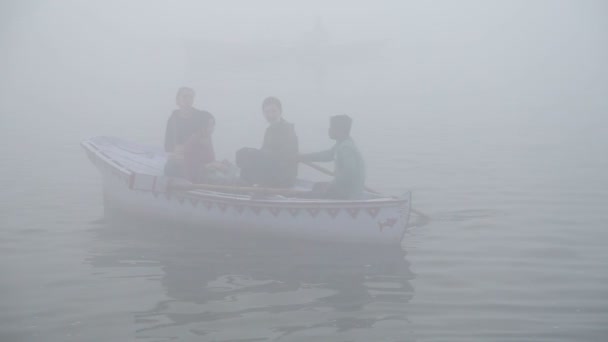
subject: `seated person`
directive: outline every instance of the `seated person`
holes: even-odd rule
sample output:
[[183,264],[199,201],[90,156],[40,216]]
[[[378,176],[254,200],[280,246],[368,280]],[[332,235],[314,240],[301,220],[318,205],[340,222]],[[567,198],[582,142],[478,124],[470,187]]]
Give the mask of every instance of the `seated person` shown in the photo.
[[323,198],[348,200],[361,198],[364,190],[365,178],[365,165],[361,154],[350,136],[350,132],[352,124],[352,119],[346,115],[339,115],[331,117],[329,135],[331,139],[337,142],[330,150],[316,153],[304,154],[299,155],[299,160],[303,162],[311,162],[316,161],[323,162],[334,161],[334,178],[332,182],[315,184],[315,189],[312,191]]
[[262,105],[263,113],[266,119],[270,124],[266,130],[262,147],[261,149],[247,148],[240,149],[236,154],[236,164],[241,170],[241,181],[249,185],[255,184],[266,187],[290,187],[294,185],[296,180],[298,167],[297,163],[298,145],[298,140],[293,125],[284,120],[282,116],[282,106],[280,101],[274,97],[269,97],[264,100]]
[[195,95],[194,91],[190,88],[183,87],[178,90],[176,98],[176,103],[179,108],[172,113],[167,123],[165,138],[165,150],[168,154],[168,160],[165,166],[165,175],[173,177],[187,178],[184,162],[184,149],[186,144],[196,135],[201,133],[209,122],[215,118],[208,112],[199,110],[193,107],[193,103]]

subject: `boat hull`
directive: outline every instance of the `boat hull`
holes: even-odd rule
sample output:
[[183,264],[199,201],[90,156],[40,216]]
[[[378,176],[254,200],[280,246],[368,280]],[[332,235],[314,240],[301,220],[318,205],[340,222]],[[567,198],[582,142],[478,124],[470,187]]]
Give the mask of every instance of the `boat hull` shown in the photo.
[[[388,198],[372,200],[348,201],[276,199],[260,199],[207,191],[156,191],[154,186],[149,190],[141,190],[133,186],[137,173],[118,161],[112,159],[112,155],[99,146],[95,146],[94,141],[82,142],[89,158],[102,174],[103,181],[104,203],[107,211],[116,211],[148,219],[162,220],[170,224],[185,224],[199,226],[203,229],[220,227],[224,229],[242,230],[311,239],[333,240],[345,242],[359,242],[399,244],[403,237],[410,212],[410,193],[397,198]],[[160,182],[165,177],[153,176],[154,183]]]

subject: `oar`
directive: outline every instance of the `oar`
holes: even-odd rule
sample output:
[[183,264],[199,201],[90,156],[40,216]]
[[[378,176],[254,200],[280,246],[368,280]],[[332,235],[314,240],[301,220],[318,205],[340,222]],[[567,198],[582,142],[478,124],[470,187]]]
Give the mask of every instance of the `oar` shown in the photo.
[[[300,162],[316,170],[329,176],[334,176],[334,172],[330,170],[311,162]],[[414,213],[427,219],[428,219],[428,216],[421,212],[413,208],[409,209]],[[366,186],[365,185],[365,190],[371,193],[377,194],[381,194],[380,192],[372,189]]]

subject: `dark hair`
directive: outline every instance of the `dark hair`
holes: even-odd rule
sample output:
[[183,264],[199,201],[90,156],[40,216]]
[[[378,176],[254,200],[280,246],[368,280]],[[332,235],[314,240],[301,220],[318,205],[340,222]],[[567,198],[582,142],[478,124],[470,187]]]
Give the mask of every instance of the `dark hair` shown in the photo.
[[268,106],[272,105],[276,105],[282,113],[282,105],[279,99],[273,96],[272,96],[265,98],[262,105],[262,109]]
[[347,115],[335,115],[330,118],[330,125],[337,129],[342,133],[347,136],[350,135],[350,131],[352,126],[352,119]]

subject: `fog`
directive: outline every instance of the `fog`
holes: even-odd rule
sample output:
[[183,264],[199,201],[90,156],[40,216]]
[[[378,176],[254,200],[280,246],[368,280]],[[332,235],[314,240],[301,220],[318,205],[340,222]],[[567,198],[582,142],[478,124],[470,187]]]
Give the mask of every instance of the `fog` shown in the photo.
[[[604,1],[197,1],[193,0],[57,1],[1,1],[0,7],[0,150],[4,156],[0,177],[4,195],[0,202],[0,271],[4,273],[0,294],[0,341],[106,340],[105,328],[114,340],[233,340],[248,338],[295,341],[506,340],[604,340],[608,334],[607,262],[608,146],[608,4]],[[250,244],[217,238],[228,247],[218,247],[202,232],[175,226],[150,228],[140,222],[105,225],[90,224],[102,215],[101,178],[79,146],[80,141],[96,136],[113,136],[151,146],[161,146],[179,86],[196,89],[195,107],[212,112],[217,122],[213,139],[218,158],[234,161],[236,151],[243,146],[260,147],[267,124],[262,117],[262,100],[270,95],[282,99],[285,119],[295,124],[301,152],[313,152],[333,145],[326,132],[331,115],[348,114],[353,118],[353,135],[366,160],[368,185],[393,195],[412,190],[414,207],[429,217],[427,223],[409,228],[399,251],[357,253],[356,247],[260,242]],[[279,259],[309,249],[318,253],[314,261],[292,256],[301,269]],[[215,297],[215,288],[231,287],[231,297]],[[306,178],[323,179],[309,170],[300,170]],[[204,249],[191,242],[206,240]]]
[[[32,1],[4,3],[2,31],[2,97],[3,113],[28,105],[51,112],[56,123],[78,116],[100,125],[120,116],[128,126],[147,124],[141,129],[161,131],[166,114],[172,108],[175,89],[187,84],[198,91],[197,105],[229,118],[225,121],[241,121],[256,113],[262,98],[271,93],[279,97],[295,112],[302,108],[312,120],[324,120],[329,113],[342,112],[369,117],[373,111],[388,104],[407,119],[419,115],[433,115],[442,120],[459,120],[458,115],[469,114],[494,120],[540,112],[560,117],[605,110],[606,71],[605,16],[607,7],[600,1],[578,2],[499,2],[467,1],[456,3],[430,2],[309,2],[305,4],[274,2],[230,2],[223,4],[194,1],[112,1],[101,3]],[[145,123],[133,115],[124,115],[128,112],[150,113]],[[325,32],[315,32],[315,24],[320,21]],[[72,108],[87,107],[85,112]]]

